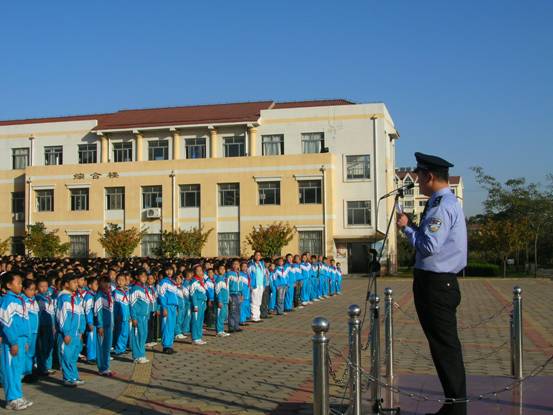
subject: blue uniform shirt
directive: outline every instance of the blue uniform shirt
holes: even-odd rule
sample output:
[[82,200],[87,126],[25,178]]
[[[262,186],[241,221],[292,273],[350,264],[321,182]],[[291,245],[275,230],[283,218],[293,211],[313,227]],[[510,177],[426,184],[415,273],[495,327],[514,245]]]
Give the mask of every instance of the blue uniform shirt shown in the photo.
[[415,268],[438,273],[458,273],[467,266],[467,233],[464,213],[456,197],[448,187],[434,193],[428,202],[428,207],[420,226],[410,225],[404,228],[404,232],[411,244],[416,250],[416,259]]

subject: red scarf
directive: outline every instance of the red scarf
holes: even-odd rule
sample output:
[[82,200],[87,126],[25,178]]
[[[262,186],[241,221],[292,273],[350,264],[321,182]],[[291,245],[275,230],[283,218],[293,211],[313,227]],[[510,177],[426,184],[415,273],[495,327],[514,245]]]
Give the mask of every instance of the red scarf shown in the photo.
[[111,308],[112,300],[111,294],[108,289],[108,291],[104,291],[102,292],[106,295],[108,302],[108,307]]
[[116,291],[118,291],[123,294],[123,300],[128,302],[128,300],[127,296],[125,292],[119,288],[116,288]]
[[195,274],[194,279],[199,282],[203,289],[205,286],[205,284],[204,279],[196,275]]
[[26,304],[25,299],[21,296],[16,294],[16,297],[21,301],[23,310],[23,314],[25,314],[26,310]]
[[141,287],[144,291],[147,298],[149,302],[152,302],[152,300],[151,300],[148,288],[141,283],[137,281],[135,284],[137,286]]
[[77,294],[77,292],[73,292],[75,293],[72,293],[71,298],[71,310],[72,314],[74,314],[74,310],[75,298]]

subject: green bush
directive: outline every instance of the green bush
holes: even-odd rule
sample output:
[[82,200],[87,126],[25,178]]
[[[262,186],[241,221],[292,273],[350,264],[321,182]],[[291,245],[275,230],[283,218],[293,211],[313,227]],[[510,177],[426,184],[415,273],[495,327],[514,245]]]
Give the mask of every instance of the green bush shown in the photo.
[[499,276],[501,273],[500,267],[497,265],[489,263],[470,262],[467,266],[465,272],[465,276],[487,276],[492,277]]

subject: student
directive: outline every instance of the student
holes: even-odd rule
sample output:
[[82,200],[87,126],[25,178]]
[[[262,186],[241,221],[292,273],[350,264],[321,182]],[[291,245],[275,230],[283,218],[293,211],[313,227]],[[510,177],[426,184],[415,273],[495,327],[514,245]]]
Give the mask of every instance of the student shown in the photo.
[[232,262],[232,269],[226,272],[226,278],[229,291],[229,314],[228,329],[229,333],[238,332],[243,331],[239,326],[240,320],[242,296],[242,289],[243,283],[239,268],[239,261],[235,259]]
[[248,272],[248,266],[246,262],[242,262],[240,266],[240,275],[242,279],[242,298],[240,320],[240,326],[247,326],[246,322],[250,316],[251,308],[251,300],[250,296],[251,292],[251,283],[250,276]]
[[157,294],[156,279],[153,274],[147,274],[147,283],[146,287],[149,293],[149,297],[151,302],[149,308],[148,332],[148,336],[146,346],[151,348],[157,344],[157,327],[159,323],[159,304],[157,300]]
[[184,316],[182,324],[182,332],[185,336],[189,336],[191,333],[191,317],[192,319],[191,310],[190,287],[193,277],[193,272],[189,270],[185,271],[185,275],[182,287],[183,291],[184,305]]
[[196,345],[202,345],[207,343],[202,339],[203,331],[204,313],[205,313],[207,297],[207,290],[205,283],[202,266],[197,264],[194,268],[194,277],[190,286],[190,294],[192,306],[192,342]]
[[[80,299],[80,301],[83,307],[83,313],[84,311],[84,302],[85,296],[87,291],[86,280],[83,274],[78,274],[77,283],[78,287],[76,292]],[[80,323],[81,327],[80,329],[81,333],[85,333],[87,328],[86,318],[82,318]],[[85,359],[87,357],[81,354],[84,348],[84,339],[81,335],[80,342],[81,344],[79,352],[79,358]],[[78,267],[76,268],[82,269],[82,267]]]
[[142,364],[150,362],[145,355],[145,346],[148,328],[148,318],[150,305],[151,301],[149,297],[149,292],[146,286],[147,276],[145,271],[141,270],[136,277],[136,283],[131,287],[129,295],[130,299],[130,315],[132,323],[131,336],[131,344],[132,356],[135,363]]
[[284,308],[286,312],[293,311],[294,304],[294,300],[295,278],[295,272],[292,268],[293,263],[292,260],[292,254],[286,254],[286,260],[283,267],[284,276],[287,282],[287,288],[285,296]]
[[97,331],[94,322],[94,303],[98,288],[98,280],[94,277],[89,277],[87,280],[87,289],[84,296],[84,309],[86,324],[86,358],[88,364],[96,364]]
[[24,299],[21,295],[22,287],[22,276],[16,272],[10,272],[2,275],[3,289],[7,291],[0,306],[0,320],[2,340],[0,344],[0,368],[2,375],[3,387],[7,403],[5,409],[16,410],[22,410],[29,407],[34,403],[24,398],[21,381],[25,363],[25,350],[28,344],[29,326],[29,315]]
[[176,353],[173,348],[175,327],[176,322],[178,301],[177,296],[177,286],[173,278],[173,267],[170,265],[166,265],[165,270],[165,276],[158,285],[158,299],[160,306],[162,317],[161,325],[162,331],[162,339],[163,353],[170,354]]
[[30,279],[25,279],[23,282],[23,297],[25,300],[26,306],[28,310],[29,320],[29,327],[28,346],[26,352],[23,382],[32,382],[36,381],[36,377],[33,374],[33,370],[36,358],[36,347],[39,324],[39,307],[35,297],[36,291],[36,284],[34,280]]
[[114,308],[111,290],[111,279],[106,276],[100,279],[99,284],[99,289],[96,295],[94,305],[94,320],[97,332],[96,360],[98,369],[100,375],[110,377],[114,374],[110,369],[110,351],[112,346],[114,317],[113,319]]
[[127,278],[125,274],[121,273],[116,278],[117,288],[113,291],[114,311],[114,327],[113,331],[114,353],[116,355],[124,354],[127,350],[127,345],[129,340],[130,320],[129,302],[127,292]]
[[39,375],[46,376],[55,372],[52,368],[52,359],[55,342],[55,306],[54,301],[51,297],[47,279],[42,278],[37,281],[38,292],[36,296],[39,309],[39,328],[37,344],[37,367]]
[[277,292],[276,307],[277,315],[286,315],[285,309],[286,295],[289,285],[287,279],[287,275],[284,268],[283,263],[284,263],[283,258],[277,258],[277,266],[275,270],[275,284]]
[[341,265],[338,261],[336,264],[336,271],[335,271],[337,275],[337,293],[338,295],[342,295],[342,283],[343,277],[341,267]]
[[269,313],[274,315],[276,308],[277,291],[276,282],[276,268],[274,263],[269,263],[269,279],[270,295],[268,305]]
[[300,265],[300,255],[294,255],[293,260],[291,272],[294,272],[294,277],[296,281],[295,286],[293,303],[294,301],[294,306],[300,309],[305,307],[303,303],[302,305],[301,298],[301,293],[303,285],[303,276],[302,271]]
[[218,268],[218,270],[215,281],[215,291],[217,307],[216,324],[216,328],[217,336],[224,337],[230,336],[228,335],[230,334],[224,331],[224,325],[227,319],[228,314],[229,292],[227,281],[225,277],[225,268],[222,264]]
[[215,278],[213,269],[209,269],[204,277],[205,287],[206,287],[207,301],[206,305],[205,322],[207,328],[215,328],[216,321],[215,314]]
[[75,387],[84,383],[79,376],[77,365],[78,357],[82,346],[81,342],[82,328],[81,320],[85,318],[81,300],[77,294],[78,282],[77,283],[78,276],[73,273],[67,273],[62,280],[62,284],[63,290],[58,294],[56,309],[56,318],[58,337],[57,342],[59,359],[62,370],[64,386]]
[[311,295],[312,301],[320,301],[320,293],[319,270],[319,266],[316,255],[311,255],[311,259],[310,263],[311,267],[312,282],[311,291]]
[[308,261],[308,256],[304,253],[301,257],[300,267],[302,278],[303,283],[302,284],[300,295],[301,304],[304,306],[311,303],[311,287],[312,283],[311,272],[311,265]]
[[177,317],[175,327],[175,339],[182,340],[186,338],[186,335],[183,334],[183,329],[185,313],[184,295],[183,280],[181,275],[177,275],[175,279],[177,287],[177,302],[178,300],[177,309]]

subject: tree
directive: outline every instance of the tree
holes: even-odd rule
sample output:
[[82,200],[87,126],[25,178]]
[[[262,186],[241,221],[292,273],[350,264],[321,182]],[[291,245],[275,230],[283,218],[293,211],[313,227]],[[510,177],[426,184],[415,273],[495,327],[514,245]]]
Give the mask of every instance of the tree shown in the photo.
[[271,257],[275,255],[280,255],[283,247],[285,247],[292,240],[295,228],[287,223],[276,222],[268,226],[259,225],[257,228],[253,226],[251,231],[246,237],[246,241],[253,251],[260,251],[262,255]]
[[36,224],[28,225],[24,240],[24,244],[27,250],[29,250],[32,255],[38,258],[52,258],[57,256],[66,254],[69,250],[69,243],[61,243],[60,238],[57,234],[58,230],[56,229],[47,232],[46,226],[41,222],[37,222]]
[[180,255],[191,256],[201,256],[201,252],[210,234],[213,230],[212,228],[205,232],[202,227],[198,228],[197,227],[186,230],[168,231],[163,231],[158,254],[165,257],[176,257]]
[[415,250],[412,246],[408,240],[406,236],[404,236],[401,232],[397,232],[397,259],[399,266],[406,267],[412,267],[414,264],[414,260]]
[[123,230],[118,224],[109,224],[104,227],[104,233],[98,235],[100,236],[98,240],[102,246],[106,251],[106,256],[117,258],[125,258],[130,257],[142,239],[147,230],[139,231],[137,228],[133,227]]
[[9,237],[2,241],[0,243],[0,256],[2,256],[9,250],[11,242],[11,238]]

